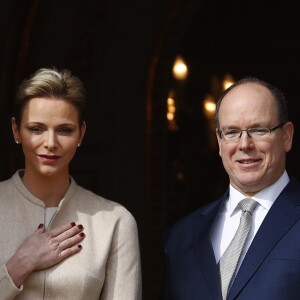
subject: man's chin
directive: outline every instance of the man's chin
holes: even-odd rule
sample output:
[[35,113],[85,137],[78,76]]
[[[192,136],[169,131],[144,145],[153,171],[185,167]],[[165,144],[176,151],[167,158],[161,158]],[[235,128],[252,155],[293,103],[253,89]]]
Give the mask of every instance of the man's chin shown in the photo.
[[262,183],[261,180],[260,180],[256,178],[250,178],[242,180],[241,180],[236,184],[232,184],[233,186],[241,192],[246,195],[252,195],[252,196],[264,188]]

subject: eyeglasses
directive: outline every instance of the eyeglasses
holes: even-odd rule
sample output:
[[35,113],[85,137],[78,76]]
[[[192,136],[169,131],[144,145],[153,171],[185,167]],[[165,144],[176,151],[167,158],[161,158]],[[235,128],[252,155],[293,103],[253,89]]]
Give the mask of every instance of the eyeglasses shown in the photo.
[[235,143],[239,142],[243,132],[246,132],[249,138],[252,138],[252,140],[257,141],[262,140],[271,135],[272,132],[277,129],[282,127],[285,123],[286,122],[283,122],[278,125],[272,128],[251,128],[243,130],[237,129],[225,129],[223,130],[217,129],[218,134],[220,138],[229,143]]

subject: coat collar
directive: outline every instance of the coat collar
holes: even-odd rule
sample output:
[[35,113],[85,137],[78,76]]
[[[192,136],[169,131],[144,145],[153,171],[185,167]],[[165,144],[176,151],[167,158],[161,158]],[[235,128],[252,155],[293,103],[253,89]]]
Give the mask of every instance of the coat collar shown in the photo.
[[220,281],[219,274],[209,234],[210,228],[219,210],[223,203],[228,197],[228,190],[222,198],[215,202],[207,206],[201,211],[201,215],[197,221],[195,228],[194,235],[194,249],[197,261],[201,270],[203,276],[212,295],[210,299],[222,299],[220,285]]
[[[39,199],[32,194],[26,187],[23,183],[21,178],[24,174],[24,170],[22,169],[15,172],[12,177],[12,181],[15,187],[22,196],[22,198],[42,207],[45,207],[45,203],[40,199]],[[59,207],[63,206],[61,205],[66,205],[72,198],[75,193],[78,186],[77,185],[74,179],[70,176],[70,184],[68,188],[66,193],[59,203]]]

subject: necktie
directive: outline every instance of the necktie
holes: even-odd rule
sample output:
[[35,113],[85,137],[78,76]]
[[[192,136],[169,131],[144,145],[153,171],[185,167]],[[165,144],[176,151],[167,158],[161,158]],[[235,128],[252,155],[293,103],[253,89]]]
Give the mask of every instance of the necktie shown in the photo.
[[252,214],[258,203],[254,200],[250,198],[246,198],[239,202],[238,206],[239,205],[242,210],[242,213],[239,226],[235,235],[228,247],[222,256],[219,263],[219,267],[220,273],[222,294],[223,300],[225,300],[233,278],[235,277],[235,272],[239,262],[244,246],[245,242],[251,226]]

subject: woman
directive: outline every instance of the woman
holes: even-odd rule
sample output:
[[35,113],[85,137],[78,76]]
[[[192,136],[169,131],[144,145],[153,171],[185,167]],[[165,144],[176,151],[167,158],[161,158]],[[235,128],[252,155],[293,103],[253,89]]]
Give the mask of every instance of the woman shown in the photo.
[[83,119],[84,93],[81,81],[67,70],[59,72],[55,69],[41,69],[20,85],[17,97],[15,114],[12,120],[12,128],[15,142],[22,145],[25,161],[25,168],[16,172],[9,180],[0,183],[0,207],[2,227],[0,233],[0,300],[23,299],[58,299],[62,300],[87,299],[115,299],[120,300],[141,299],[141,282],[138,238],[135,220],[125,208],[118,204],[105,199],[79,186],[69,174],[69,164],[82,141],[86,130],[86,124]]

